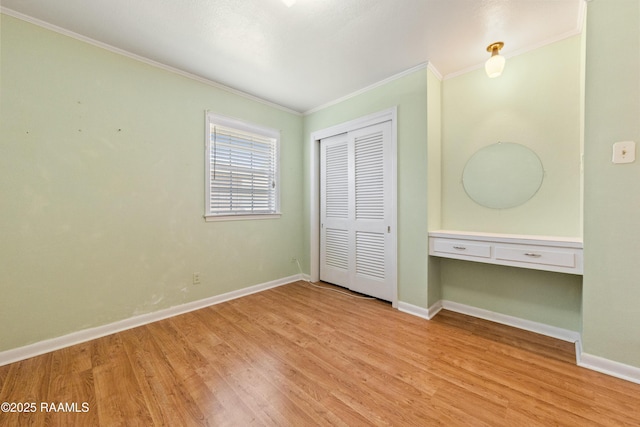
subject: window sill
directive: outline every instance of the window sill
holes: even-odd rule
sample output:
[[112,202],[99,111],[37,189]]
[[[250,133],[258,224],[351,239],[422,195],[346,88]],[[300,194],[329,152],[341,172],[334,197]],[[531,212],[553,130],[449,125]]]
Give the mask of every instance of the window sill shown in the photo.
[[253,220],[272,219],[276,219],[281,217],[281,212],[276,214],[266,214],[244,215],[203,215],[206,222],[228,221],[245,220]]

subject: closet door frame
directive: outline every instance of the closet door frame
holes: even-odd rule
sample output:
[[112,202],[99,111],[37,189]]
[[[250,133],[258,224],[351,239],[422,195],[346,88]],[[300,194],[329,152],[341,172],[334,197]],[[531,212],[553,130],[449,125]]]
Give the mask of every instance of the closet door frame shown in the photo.
[[391,197],[391,214],[390,225],[395,230],[394,239],[391,246],[393,259],[388,279],[392,282],[393,293],[392,306],[397,309],[398,298],[397,285],[397,238],[398,234],[397,223],[397,107],[394,107],[311,133],[310,139],[309,159],[310,169],[310,237],[310,281],[318,281],[320,274],[320,143],[322,139],[384,122],[391,121],[391,162],[390,187],[392,192]]

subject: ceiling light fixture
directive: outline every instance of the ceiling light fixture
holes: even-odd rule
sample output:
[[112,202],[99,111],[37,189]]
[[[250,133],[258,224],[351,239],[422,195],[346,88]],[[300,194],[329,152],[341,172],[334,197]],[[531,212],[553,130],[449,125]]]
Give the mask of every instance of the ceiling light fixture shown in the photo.
[[291,7],[294,3],[295,5],[296,0],[282,0],[284,4],[288,7]]
[[505,58],[499,54],[500,49],[502,49],[505,43],[501,42],[496,42],[489,45],[486,50],[491,53],[491,57],[486,61],[485,65],[485,69],[488,77],[493,78],[497,77],[501,75],[503,71],[505,63]]

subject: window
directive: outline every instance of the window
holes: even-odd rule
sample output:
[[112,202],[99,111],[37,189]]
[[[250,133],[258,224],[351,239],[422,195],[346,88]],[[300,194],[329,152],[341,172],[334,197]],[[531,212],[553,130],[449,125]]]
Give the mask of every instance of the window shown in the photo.
[[209,220],[258,218],[269,218],[279,215],[278,154],[280,135],[279,131],[262,127],[207,112],[206,184],[206,207],[205,218]]

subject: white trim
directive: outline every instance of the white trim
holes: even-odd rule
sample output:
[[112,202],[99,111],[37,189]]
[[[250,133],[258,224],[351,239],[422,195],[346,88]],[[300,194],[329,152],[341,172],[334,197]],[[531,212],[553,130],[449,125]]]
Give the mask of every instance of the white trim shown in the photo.
[[309,162],[310,168],[310,211],[309,215],[310,221],[310,281],[315,282],[320,280],[319,274],[320,268],[320,166],[320,140],[326,138],[350,131],[391,120],[392,125],[391,138],[393,161],[391,176],[393,180],[391,186],[394,192],[391,219],[391,226],[396,230],[394,248],[396,259],[393,265],[395,270],[391,273],[395,283],[392,305],[395,309],[398,304],[397,279],[397,240],[398,236],[397,215],[397,106],[393,107],[311,133],[310,138]]
[[[579,7],[578,16],[575,29],[566,32],[537,43],[518,50],[506,53],[500,53],[507,59],[514,57],[566,39],[578,35],[582,33],[585,21],[586,7],[586,2],[591,0],[584,0]],[[484,60],[482,63],[473,65],[457,71],[448,74],[444,76],[443,80],[445,80],[459,76],[479,69],[484,68]]]
[[427,309],[422,307],[416,306],[405,302],[399,301],[397,309],[400,311],[406,313],[429,320],[433,319],[442,309],[442,305],[441,301],[439,301]]
[[[281,132],[277,129],[249,122],[243,119],[224,115],[209,110],[205,110],[205,118],[211,123],[240,130],[249,133],[253,133],[272,138],[281,139]],[[209,127],[205,126],[206,133],[209,133]]]
[[303,279],[303,275],[298,274],[219,295],[183,304],[154,312],[132,317],[108,324],[75,332],[62,336],[42,341],[6,351],[0,352],[0,366],[15,362],[81,343],[154,322],[245,296],[294,282]]
[[443,308],[442,301],[438,301],[430,307],[429,308],[429,313],[428,311],[430,318],[431,318],[435,317]]
[[[281,184],[280,177],[281,132],[279,130],[245,121],[240,119],[219,114],[205,110],[205,151],[204,155],[205,163],[205,173],[204,177],[205,195],[204,203],[205,207],[204,217],[206,222],[264,219],[276,219],[281,217],[280,203],[281,193],[280,188]],[[267,213],[253,212],[248,213],[236,211],[232,213],[218,213],[212,212],[211,199],[212,180],[211,166],[212,152],[216,142],[211,139],[212,125],[216,130],[217,126],[225,128],[229,131],[246,133],[248,138],[252,140],[259,139],[262,146],[269,146],[269,152],[272,168],[269,172],[273,171],[273,175],[266,175],[273,177],[272,187],[268,189],[269,202],[273,198],[273,209]],[[219,184],[229,189],[232,194],[236,185],[232,182],[224,182]],[[234,152],[244,152],[245,146],[233,144],[233,148],[229,147]],[[265,177],[263,169],[259,176]],[[249,167],[245,163],[241,167]],[[253,201],[253,191],[250,195]]]
[[149,65],[225,91],[242,97],[301,117],[302,113],[236,89],[229,87],[217,82],[153,60],[96,40],[71,31],[55,25],[21,13],[5,7],[0,6],[0,12],[14,18],[22,20],[43,28],[72,38]]
[[443,80],[443,76],[442,75],[433,64],[432,62],[428,62],[427,69],[431,71],[436,77],[439,81],[442,81]]
[[587,3],[593,0],[583,0],[583,1],[579,6],[577,21],[576,25],[577,31],[578,34],[582,32],[584,28],[585,22],[586,24]]
[[583,341],[580,340],[576,341],[575,346],[576,364],[579,365],[580,365],[583,351],[582,346],[582,342]]
[[517,234],[495,233],[466,231],[448,230],[434,230],[427,233],[429,237],[472,240],[477,241],[487,241],[499,243],[510,243],[524,245],[551,246],[551,247],[572,248],[583,249],[583,239],[578,237],[547,236],[543,235],[529,235]]
[[573,274],[582,275],[584,262],[583,251],[583,244],[581,239],[573,238],[547,236],[519,235],[443,230],[429,231],[429,255],[432,256],[515,267]]
[[479,308],[446,300],[441,300],[444,309],[471,316],[518,328],[568,342],[574,343],[581,340],[580,333],[565,329],[516,317]]
[[249,220],[277,219],[281,217],[281,213],[257,215],[254,214],[250,215],[202,215],[206,222],[228,221]]
[[440,310],[444,309],[514,327],[569,342],[575,342],[576,363],[578,366],[628,381],[640,384],[640,367],[632,366],[583,352],[581,335],[577,332],[490,311],[442,299],[427,309],[403,302],[398,303],[398,310],[419,317],[430,320],[434,318]]
[[[368,86],[346,95],[334,100],[313,108],[307,111],[303,112],[303,115],[308,115],[337,104],[365,93],[371,90],[401,78],[423,69],[428,68],[428,62],[423,62],[413,67],[377,82]],[[435,71],[434,66],[430,70]]]
[[351,131],[363,128],[390,120],[394,122],[397,116],[397,107],[393,107],[388,109],[377,112],[323,129],[315,131],[311,134],[312,143],[315,143],[320,140],[326,138]]
[[581,353],[580,358],[577,364],[582,367],[615,377],[635,383],[640,384],[640,368],[607,359],[597,356],[582,352]]
[[398,302],[398,310],[430,320],[434,317],[443,309],[483,319],[533,332],[565,341],[576,343],[576,349],[581,348],[581,338],[580,333],[573,331],[516,317],[446,300],[440,300],[427,309],[402,302]]
[[431,315],[430,317],[428,309],[410,304],[405,302],[399,301],[397,307],[399,311],[419,317],[424,319],[431,320]]

